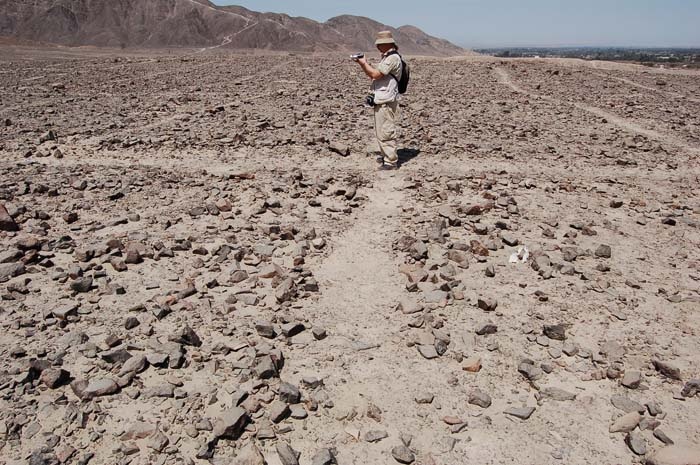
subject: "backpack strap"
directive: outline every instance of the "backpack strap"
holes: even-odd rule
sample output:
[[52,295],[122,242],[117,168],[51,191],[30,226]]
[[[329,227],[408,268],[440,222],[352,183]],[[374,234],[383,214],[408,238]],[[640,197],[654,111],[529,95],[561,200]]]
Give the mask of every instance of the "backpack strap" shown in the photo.
[[[402,73],[403,71],[403,59],[399,52],[397,50],[393,50],[387,54],[387,57],[394,55],[398,55],[400,59],[401,63]],[[394,74],[390,73],[389,75],[396,80],[397,83],[399,83],[399,80]]]

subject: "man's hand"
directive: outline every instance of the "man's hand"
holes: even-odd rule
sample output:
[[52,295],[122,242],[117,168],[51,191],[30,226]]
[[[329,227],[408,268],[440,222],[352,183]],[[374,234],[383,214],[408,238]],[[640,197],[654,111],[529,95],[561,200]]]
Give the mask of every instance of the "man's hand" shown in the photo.
[[363,70],[367,76],[374,80],[381,79],[384,75],[367,62],[366,58],[361,58],[356,60]]

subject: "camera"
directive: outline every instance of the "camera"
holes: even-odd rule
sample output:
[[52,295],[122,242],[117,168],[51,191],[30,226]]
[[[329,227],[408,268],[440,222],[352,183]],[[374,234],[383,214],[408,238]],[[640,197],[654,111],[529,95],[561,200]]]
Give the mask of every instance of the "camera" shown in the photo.
[[355,60],[356,61],[362,58],[364,58],[364,53],[359,53],[351,55],[351,59]]
[[366,102],[365,100],[366,105],[370,107],[374,107],[376,105],[375,102],[375,98],[374,94],[371,94],[366,97]]

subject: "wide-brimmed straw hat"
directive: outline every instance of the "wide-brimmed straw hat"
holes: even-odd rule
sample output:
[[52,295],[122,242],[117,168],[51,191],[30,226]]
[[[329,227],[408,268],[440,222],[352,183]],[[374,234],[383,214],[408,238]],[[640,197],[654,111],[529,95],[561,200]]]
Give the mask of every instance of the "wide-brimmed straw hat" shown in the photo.
[[388,44],[392,44],[396,45],[396,43],[391,32],[392,31],[382,31],[377,33],[375,44],[376,45]]

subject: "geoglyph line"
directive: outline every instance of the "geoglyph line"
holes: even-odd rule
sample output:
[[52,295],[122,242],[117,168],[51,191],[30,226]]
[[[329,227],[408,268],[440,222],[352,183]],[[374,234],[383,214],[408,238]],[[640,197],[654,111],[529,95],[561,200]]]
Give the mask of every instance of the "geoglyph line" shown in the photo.
[[559,105],[570,105],[594,115],[605,119],[612,124],[628,132],[639,134],[656,141],[680,147],[694,154],[700,154],[700,148],[688,145],[672,136],[649,129],[645,128],[626,119],[597,107],[578,102],[567,102],[551,97],[531,92],[524,89],[513,82],[507,71],[501,68],[494,68],[497,75],[498,82],[511,88],[514,92],[535,97]]

